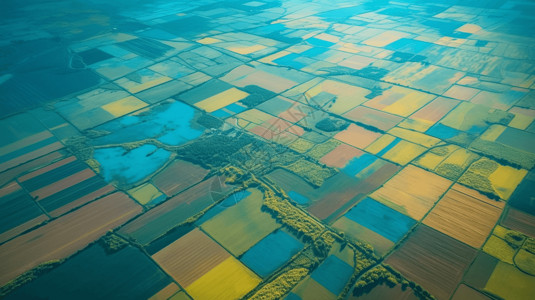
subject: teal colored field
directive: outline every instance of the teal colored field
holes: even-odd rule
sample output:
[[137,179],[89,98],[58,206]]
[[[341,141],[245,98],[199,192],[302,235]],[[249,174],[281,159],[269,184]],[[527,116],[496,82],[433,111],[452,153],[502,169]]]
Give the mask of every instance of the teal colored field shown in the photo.
[[110,182],[116,180],[121,183],[128,184],[136,183],[154,172],[164,165],[170,156],[170,152],[152,145],[144,145],[127,152],[123,147],[116,147],[100,149],[95,150],[94,157],[100,164],[102,174],[106,181]]
[[68,261],[32,282],[16,290],[4,299],[103,299],[107,298],[122,299],[147,299],[171,283],[171,279],[158,268],[156,264],[135,247],[128,247],[113,254],[107,254],[99,244],[95,244],[86,249]]
[[416,222],[416,221],[370,198],[365,198],[349,211],[345,216],[351,220],[383,236],[393,242],[399,241]]
[[333,255],[331,255],[311,274],[311,278],[316,281],[332,293],[336,295],[341,293],[345,285],[351,276],[353,272],[353,268],[343,261],[337,257]]
[[94,144],[99,145],[133,142],[151,138],[155,138],[165,144],[176,146],[196,138],[203,134],[204,128],[194,124],[193,120],[199,112],[189,105],[176,101],[168,101],[161,104],[131,115],[122,117],[98,127],[97,129],[111,133],[98,138],[94,140]]
[[277,230],[246,251],[240,260],[252,270],[262,277],[266,277],[281,266],[295,254],[302,249],[304,245],[298,240],[289,234],[282,230]]

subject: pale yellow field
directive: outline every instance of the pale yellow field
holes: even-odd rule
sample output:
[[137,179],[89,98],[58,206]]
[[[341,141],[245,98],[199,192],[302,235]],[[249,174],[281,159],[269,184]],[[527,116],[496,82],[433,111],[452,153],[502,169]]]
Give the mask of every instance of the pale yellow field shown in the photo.
[[395,146],[393,148],[383,155],[383,159],[384,158],[397,163],[401,165],[405,165],[407,164],[424,152],[427,149],[419,145],[415,144],[402,140]]
[[505,126],[499,125],[492,125],[479,137],[482,139],[489,141],[494,141],[503,133],[506,128]]
[[488,178],[497,194],[503,199],[507,200],[511,195],[514,191],[518,185],[526,175],[528,173],[527,170],[521,169],[516,169],[508,166],[504,166],[500,165],[497,170],[492,173]]
[[215,95],[194,104],[199,108],[204,110],[207,112],[212,112],[224,107],[228,105],[243,99],[247,97],[249,94],[243,91],[239,90],[235,88],[231,88],[227,90]]
[[394,103],[388,106],[383,110],[394,114],[406,117],[422,107],[434,98],[434,96],[429,94],[416,91],[412,91],[405,96]]
[[233,257],[228,257],[227,259],[194,282],[186,287],[186,291],[196,299],[230,299],[237,299],[243,296],[255,287],[261,282],[261,279],[258,277],[250,270]]
[[436,145],[441,142],[441,140],[423,133],[418,132],[397,127],[393,127],[388,133],[408,141],[421,145],[425,147],[432,147]]
[[129,113],[147,106],[146,103],[133,96],[130,96],[125,98],[112,102],[102,106],[101,108],[108,112],[114,116],[119,117]]
[[386,31],[369,39],[362,43],[371,46],[379,47],[383,47],[387,45],[404,37],[408,36],[408,34],[406,33],[395,31]]
[[155,186],[150,183],[147,183],[131,189],[128,192],[135,200],[144,205],[157,198],[163,195]]
[[238,114],[236,117],[250,122],[259,125],[263,123],[272,118],[274,117],[266,113],[256,109],[251,109]]
[[505,299],[526,300],[531,300],[535,294],[535,277],[525,274],[515,267],[511,265],[501,262],[499,262],[488,281],[485,287],[486,290]]
[[227,50],[240,54],[244,55],[249,54],[262,50],[266,48],[266,46],[260,45],[247,45],[249,46],[241,45],[237,45],[235,46],[227,47]]
[[511,264],[513,263],[513,258],[515,254],[515,250],[508,244],[503,240],[492,234],[483,247],[483,251],[495,257],[504,262]]
[[395,138],[394,136],[387,134],[382,135],[382,136],[367,147],[366,146],[365,150],[373,154],[377,154],[378,153],[396,139]]
[[166,82],[172,80],[170,77],[164,76],[159,76],[161,77],[156,77],[140,83],[133,81],[129,81],[121,82],[117,81],[118,84],[125,88],[131,93],[137,93],[155,86]]

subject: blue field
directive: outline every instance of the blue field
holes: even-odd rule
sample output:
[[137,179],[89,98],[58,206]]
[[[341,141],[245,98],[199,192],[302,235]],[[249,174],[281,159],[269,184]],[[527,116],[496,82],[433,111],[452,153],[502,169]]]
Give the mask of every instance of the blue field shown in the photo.
[[303,244],[295,238],[282,230],[277,230],[263,239],[245,253],[241,259],[241,261],[260,276],[265,277],[269,275],[280,267],[294,255],[303,248]]
[[404,236],[409,229],[415,224],[415,221],[409,217],[402,214],[370,198],[365,198],[349,211],[345,216],[355,222],[379,234],[393,242],[397,242],[400,238]]
[[151,174],[163,166],[170,156],[170,152],[160,149],[153,145],[144,145],[140,147],[127,152],[123,147],[116,147],[100,149],[95,150],[94,157],[100,164],[102,174],[106,181],[118,180],[123,181],[128,184],[134,183],[142,179]]
[[339,295],[342,291],[353,272],[353,268],[343,261],[337,257],[331,254],[311,275],[311,277],[335,295]]
[[193,128],[191,123],[195,115],[195,109],[188,105],[181,102],[169,102],[153,108],[150,114],[134,115],[124,116],[97,128],[100,130],[112,132],[112,133],[96,139],[94,143],[98,145],[103,145],[111,143],[130,142],[142,140],[150,138],[155,138],[165,144],[177,146],[196,138],[202,134],[203,130],[197,128]]

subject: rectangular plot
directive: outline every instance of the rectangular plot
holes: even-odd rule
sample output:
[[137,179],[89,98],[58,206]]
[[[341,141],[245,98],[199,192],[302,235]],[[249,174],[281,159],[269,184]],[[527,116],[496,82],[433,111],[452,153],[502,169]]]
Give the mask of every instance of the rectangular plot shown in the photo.
[[[139,243],[144,245],[149,243],[194,215],[218,201],[224,198],[231,192],[233,188],[223,184],[224,178],[212,177],[183,192],[152,209],[140,217],[121,228],[120,232],[137,240]],[[212,186],[216,186],[219,190],[213,191]]]
[[451,181],[417,167],[409,165],[397,174],[379,189],[370,196],[372,198],[396,210],[417,220],[421,219],[447,189],[451,186]]
[[216,266],[220,264],[231,255],[200,230],[195,229],[158,252],[152,256],[155,261],[182,286],[188,286],[194,282]]
[[271,216],[269,213],[262,211],[263,194],[258,189],[251,189],[251,195],[228,208],[201,225],[201,228],[236,256],[240,255],[280,226]]
[[424,224],[434,228],[475,248],[481,247],[497,221],[502,212],[502,208],[492,205],[489,198],[481,200],[479,198],[487,198],[481,194],[477,199],[457,189],[455,184],[445,195],[437,205],[424,220]]
[[79,209],[32,231],[16,238],[0,246],[0,259],[3,271],[0,275],[0,284],[4,284],[26,271],[46,261],[64,258],[76,252],[104,234],[109,230],[121,225],[139,213],[143,210],[124,194],[120,193],[114,193]]
[[201,181],[207,175],[209,171],[197,165],[181,160],[176,160],[158,174],[154,176],[152,180],[155,186],[162,190],[168,197],[176,194]]
[[417,282],[430,292],[431,294],[440,299],[449,299],[460,281],[464,272],[474,258],[477,252],[468,246],[458,241],[424,225],[420,225],[411,235],[408,240],[391,255],[387,258],[385,262],[391,265],[409,279]]

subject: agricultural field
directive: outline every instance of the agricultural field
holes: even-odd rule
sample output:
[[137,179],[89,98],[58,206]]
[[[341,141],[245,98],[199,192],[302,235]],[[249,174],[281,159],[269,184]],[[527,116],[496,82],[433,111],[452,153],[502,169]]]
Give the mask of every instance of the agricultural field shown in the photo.
[[476,255],[476,251],[470,247],[429,227],[421,224],[405,243],[391,255],[387,258],[385,262],[392,266],[409,279],[418,282],[433,295],[440,299],[446,299],[452,296],[455,289],[461,280],[464,272],[468,267]]
[[272,0],[132,1],[22,1],[0,1],[0,262],[0,298],[203,300],[208,299],[301,300],[316,299],[402,299],[410,300],[531,299],[535,293],[535,80],[533,1],[517,0],[473,1],[326,1]]
[[379,189],[370,195],[370,197],[416,220],[421,220],[425,215],[441,197],[450,186],[452,182],[444,178],[411,165],[403,169]]
[[426,217],[423,221],[423,223],[439,231],[457,239],[477,249],[481,247],[502,213],[504,203],[492,200],[474,190],[472,190],[457,184],[452,187]]

